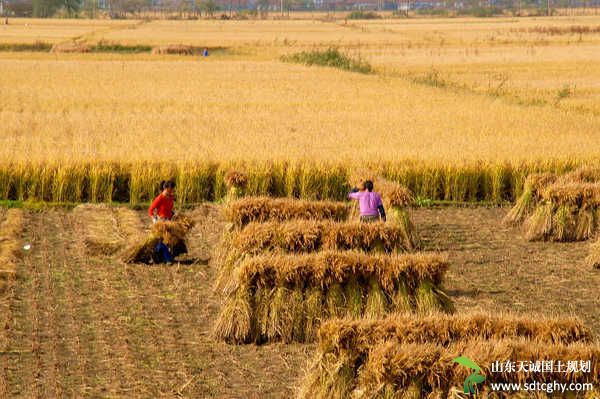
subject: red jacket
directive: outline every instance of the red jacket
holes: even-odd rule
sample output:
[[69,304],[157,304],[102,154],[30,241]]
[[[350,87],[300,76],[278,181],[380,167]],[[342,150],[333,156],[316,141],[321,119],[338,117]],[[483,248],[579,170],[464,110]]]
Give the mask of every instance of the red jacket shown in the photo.
[[174,202],[173,197],[165,196],[161,192],[154,200],[150,206],[148,212],[149,216],[154,217],[154,210],[157,210],[158,217],[165,219],[171,219],[173,215],[173,210]]

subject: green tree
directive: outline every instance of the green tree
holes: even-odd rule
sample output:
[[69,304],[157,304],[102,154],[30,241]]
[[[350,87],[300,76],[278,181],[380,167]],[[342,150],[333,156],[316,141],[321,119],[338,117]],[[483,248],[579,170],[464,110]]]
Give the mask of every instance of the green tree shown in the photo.
[[218,6],[215,1],[216,0],[204,0],[201,4],[201,9],[208,15],[212,17],[217,10],[218,12]]

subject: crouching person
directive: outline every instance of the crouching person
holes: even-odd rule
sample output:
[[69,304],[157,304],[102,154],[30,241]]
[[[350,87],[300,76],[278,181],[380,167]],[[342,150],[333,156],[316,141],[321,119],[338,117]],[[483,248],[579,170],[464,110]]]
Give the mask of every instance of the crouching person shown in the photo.
[[348,198],[359,202],[360,214],[360,220],[365,223],[376,222],[380,220],[385,221],[386,217],[385,211],[380,194],[373,191],[373,182],[368,180],[363,183],[361,189],[355,188],[349,193]]
[[[154,223],[168,221],[172,220],[174,214],[173,210],[174,204],[174,197],[175,181],[170,180],[160,182],[161,192],[154,200],[150,206],[148,212]],[[155,246],[153,259],[155,263],[166,263],[167,265],[172,264],[174,257],[167,245],[162,240]]]

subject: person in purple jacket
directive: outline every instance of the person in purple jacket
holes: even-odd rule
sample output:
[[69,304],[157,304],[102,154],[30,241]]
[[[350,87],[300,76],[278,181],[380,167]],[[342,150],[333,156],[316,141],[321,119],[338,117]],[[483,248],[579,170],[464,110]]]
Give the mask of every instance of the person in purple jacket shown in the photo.
[[381,197],[377,192],[373,192],[373,182],[369,180],[364,182],[362,190],[355,188],[348,196],[349,199],[357,200],[359,202],[360,214],[360,220],[363,222],[376,222],[380,220],[384,221],[386,220],[386,216]]

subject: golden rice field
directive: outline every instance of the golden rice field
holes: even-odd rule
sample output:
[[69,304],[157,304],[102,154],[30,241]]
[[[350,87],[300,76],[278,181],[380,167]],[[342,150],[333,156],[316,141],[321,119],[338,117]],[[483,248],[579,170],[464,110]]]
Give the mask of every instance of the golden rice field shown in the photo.
[[[597,163],[600,119],[600,16],[575,17],[474,19],[386,19],[363,21],[336,19],[213,21],[10,20],[8,25],[0,25],[0,44],[43,42],[53,44],[74,40],[81,44],[110,43],[153,46],[183,44],[220,49],[207,58],[173,55],[98,53],[0,52],[0,127],[0,157],[5,177],[0,189],[6,197],[17,199],[17,192],[33,190],[14,175],[14,163],[45,171],[44,166],[94,164],[84,172],[108,161],[120,163],[151,161],[171,166],[184,162],[204,168],[210,163],[220,164],[243,161],[249,169],[268,161],[318,164],[317,168],[343,167],[346,174],[371,162],[391,178],[405,183],[420,196],[458,200],[514,200],[529,170],[570,169],[581,163]],[[281,55],[332,46],[372,64],[375,72],[368,75],[281,62]],[[509,177],[503,194],[487,195],[486,181],[499,174]],[[441,193],[461,192],[451,195],[419,191],[433,178]],[[465,174],[479,182],[461,186]],[[133,165],[126,165],[129,179],[135,180]],[[49,184],[63,185],[55,179],[59,173],[54,171]]]

